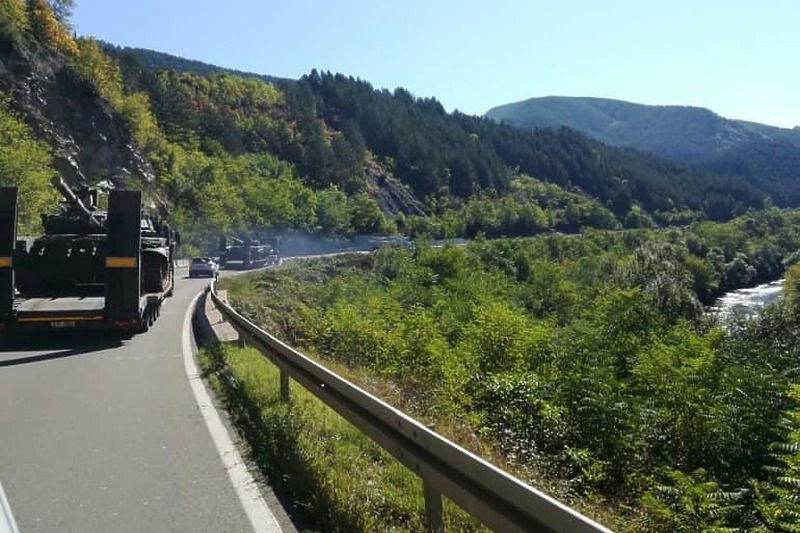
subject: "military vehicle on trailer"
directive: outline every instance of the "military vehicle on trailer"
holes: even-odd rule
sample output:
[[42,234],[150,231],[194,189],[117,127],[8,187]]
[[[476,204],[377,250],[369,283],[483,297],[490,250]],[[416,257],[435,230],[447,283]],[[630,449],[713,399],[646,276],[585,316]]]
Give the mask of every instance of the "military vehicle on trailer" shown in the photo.
[[109,193],[108,211],[98,208],[98,191],[85,186],[72,189],[58,176],[51,182],[65,198],[59,214],[42,214],[43,235],[32,240],[17,239],[17,214],[18,192],[17,187],[0,187],[0,328],[10,331],[45,329],[107,329],[133,333],[145,331],[154,323],[166,298],[172,295],[175,279],[175,259],[180,236],[164,222],[143,214],[141,191],[114,190]]
[[271,237],[263,240],[241,239],[234,237],[230,237],[230,245],[227,237],[223,236],[220,240],[219,265],[221,269],[248,269],[279,264],[280,261],[277,248],[278,244],[277,238]]

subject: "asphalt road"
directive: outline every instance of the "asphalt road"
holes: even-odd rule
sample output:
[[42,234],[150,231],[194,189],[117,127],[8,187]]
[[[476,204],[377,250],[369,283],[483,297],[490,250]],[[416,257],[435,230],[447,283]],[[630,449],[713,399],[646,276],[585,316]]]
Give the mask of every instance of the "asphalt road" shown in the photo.
[[89,335],[43,336],[0,348],[0,479],[20,532],[248,532],[253,530],[196,401],[184,368],[181,333],[188,304],[209,281],[181,279],[176,285],[175,296],[166,301],[159,319],[149,332],[123,341]]

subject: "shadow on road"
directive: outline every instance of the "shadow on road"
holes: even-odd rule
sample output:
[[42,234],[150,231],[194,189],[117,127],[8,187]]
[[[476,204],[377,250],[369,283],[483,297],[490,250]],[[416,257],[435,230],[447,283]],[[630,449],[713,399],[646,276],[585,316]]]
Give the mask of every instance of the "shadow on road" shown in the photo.
[[[124,338],[118,333],[112,332],[100,332],[87,334],[86,332],[50,332],[35,334],[4,336],[0,339],[0,367],[5,367],[21,365],[87,354],[122,346]],[[24,355],[20,352],[39,352],[31,355]],[[5,354],[12,355],[11,358],[3,358]],[[16,354],[22,355],[20,357],[13,357]]]

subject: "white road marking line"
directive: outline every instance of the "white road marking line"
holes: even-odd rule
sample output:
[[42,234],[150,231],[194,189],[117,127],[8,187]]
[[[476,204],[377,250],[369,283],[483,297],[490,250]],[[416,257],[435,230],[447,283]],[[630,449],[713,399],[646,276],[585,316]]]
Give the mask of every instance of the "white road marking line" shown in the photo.
[[192,301],[184,317],[182,336],[182,348],[185,371],[196,400],[221,459],[252,526],[254,533],[281,533],[281,528],[262,496],[253,478],[247,469],[218,414],[204,384],[194,360],[191,341],[191,318],[198,300],[203,293],[199,293]]
[[0,533],[19,533],[19,531],[16,524],[7,499],[1,483],[0,484]]

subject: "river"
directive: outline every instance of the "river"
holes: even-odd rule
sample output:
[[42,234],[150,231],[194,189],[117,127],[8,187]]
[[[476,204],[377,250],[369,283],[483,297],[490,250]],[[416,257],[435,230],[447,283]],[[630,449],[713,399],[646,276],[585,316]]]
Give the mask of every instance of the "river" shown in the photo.
[[721,318],[723,322],[734,316],[743,315],[750,317],[757,315],[764,306],[778,301],[782,295],[782,289],[783,279],[763,284],[750,288],[741,289],[730,292],[721,297],[709,308],[709,312],[715,314]]

